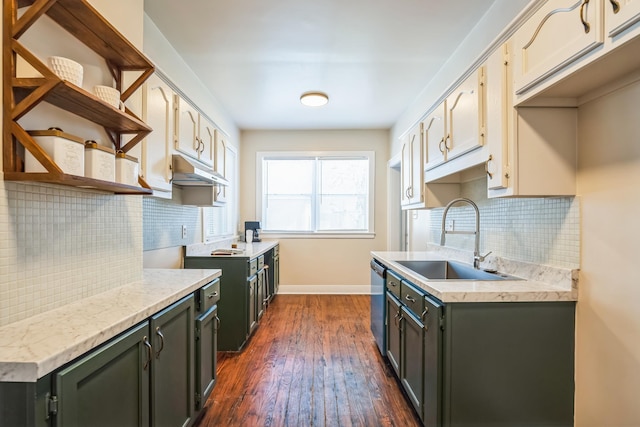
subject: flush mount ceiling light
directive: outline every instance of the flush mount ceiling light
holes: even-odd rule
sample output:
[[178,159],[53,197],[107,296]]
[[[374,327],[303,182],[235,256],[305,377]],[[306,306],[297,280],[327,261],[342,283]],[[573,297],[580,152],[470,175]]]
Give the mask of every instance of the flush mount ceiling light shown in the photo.
[[300,101],[303,105],[313,107],[317,107],[322,106],[328,103],[329,98],[325,93],[319,92],[305,92],[300,97]]

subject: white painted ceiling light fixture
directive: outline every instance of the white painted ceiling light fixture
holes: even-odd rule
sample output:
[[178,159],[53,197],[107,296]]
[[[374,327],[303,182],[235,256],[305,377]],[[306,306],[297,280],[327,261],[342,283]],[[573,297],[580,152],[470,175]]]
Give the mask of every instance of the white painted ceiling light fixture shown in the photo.
[[305,92],[300,97],[300,101],[303,105],[313,107],[319,107],[327,104],[329,99],[327,94],[320,92]]

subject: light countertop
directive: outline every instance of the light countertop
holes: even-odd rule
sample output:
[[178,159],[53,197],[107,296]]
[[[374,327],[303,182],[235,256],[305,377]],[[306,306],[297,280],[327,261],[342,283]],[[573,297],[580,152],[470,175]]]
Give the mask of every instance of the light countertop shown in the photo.
[[248,244],[241,242],[237,242],[237,250],[242,252],[239,253],[219,255],[212,255],[212,251],[223,249],[221,250],[232,249],[230,244],[222,246],[218,245],[198,244],[187,246],[185,256],[188,257],[207,257],[211,256],[216,257],[221,257],[248,258],[252,259],[264,254],[268,251],[280,243],[276,240],[262,240],[264,241]]
[[577,290],[578,270],[565,269],[526,263],[500,260],[498,265],[490,265],[500,272],[523,279],[518,280],[477,281],[473,280],[430,280],[416,273],[404,266],[394,261],[417,260],[444,260],[452,258],[440,252],[372,252],[372,257],[380,261],[385,265],[415,285],[444,302],[504,302],[555,301],[577,301]]
[[21,382],[33,382],[72,360],[110,339],[198,289],[215,278],[221,276],[221,269],[145,269],[142,281],[133,283],[92,296],[61,307],[0,328],[0,381]]

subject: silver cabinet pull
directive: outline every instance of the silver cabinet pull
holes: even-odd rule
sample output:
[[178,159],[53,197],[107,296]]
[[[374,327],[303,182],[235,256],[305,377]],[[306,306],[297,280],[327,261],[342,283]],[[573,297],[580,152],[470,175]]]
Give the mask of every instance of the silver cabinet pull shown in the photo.
[[147,359],[144,364],[143,366],[143,370],[147,370],[152,359],[153,348],[147,337],[148,336],[144,336],[142,340],[143,345],[148,348],[147,349]]
[[207,295],[207,298],[210,299],[215,297],[218,296],[218,293],[219,292],[215,291],[211,294]]
[[415,298],[414,298],[407,294],[405,297],[406,300],[412,303],[415,303],[416,302]]
[[156,327],[156,331],[155,329],[156,335],[158,335],[160,338],[160,347],[157,352],[156,355],[156,359],[159,359],[160,354],[162,351],[164,347],[164,336],[160,329],[160,327]]

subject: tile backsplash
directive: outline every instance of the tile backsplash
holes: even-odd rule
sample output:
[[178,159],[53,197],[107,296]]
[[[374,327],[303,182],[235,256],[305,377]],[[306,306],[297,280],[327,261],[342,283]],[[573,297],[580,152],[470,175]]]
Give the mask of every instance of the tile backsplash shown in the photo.
[[[510,198],[486,199],[486,180],[482,179],[467,183],[462,186],[462,196],[469,198],[478,205],[480,212],[480,250],[482,254],[492,251],[492,255],[519,261],[556,266],[566,268],[580,268],[580,205],[578,197],[528,198]],[[454,221],[454,229],[460,231],[474,230],[475,218],[474,210],[467,204],[460,203],[452,206],[447,215],[447,223]],[[429,210],[427,215],[428,227],[427,243],[440,244],[441,221],[444,208]],[[474,236],[449,234],[446,237],[446,246],[471,251],[474,247]]]
[[142,196],[124,196],[52,185],[0,181],[0,303],[0,326],[20,320],[95,294],[142,279]]
[[[200,210],[197,206],[181,205],[180,200],[180,188],[173,187],[173,200],[144,197],[143,204],[143,250],[147,251],[191,244],[200,240],[202,226],[200,216]],[[182,225],[186,226],[187,237],[182,237]]]

